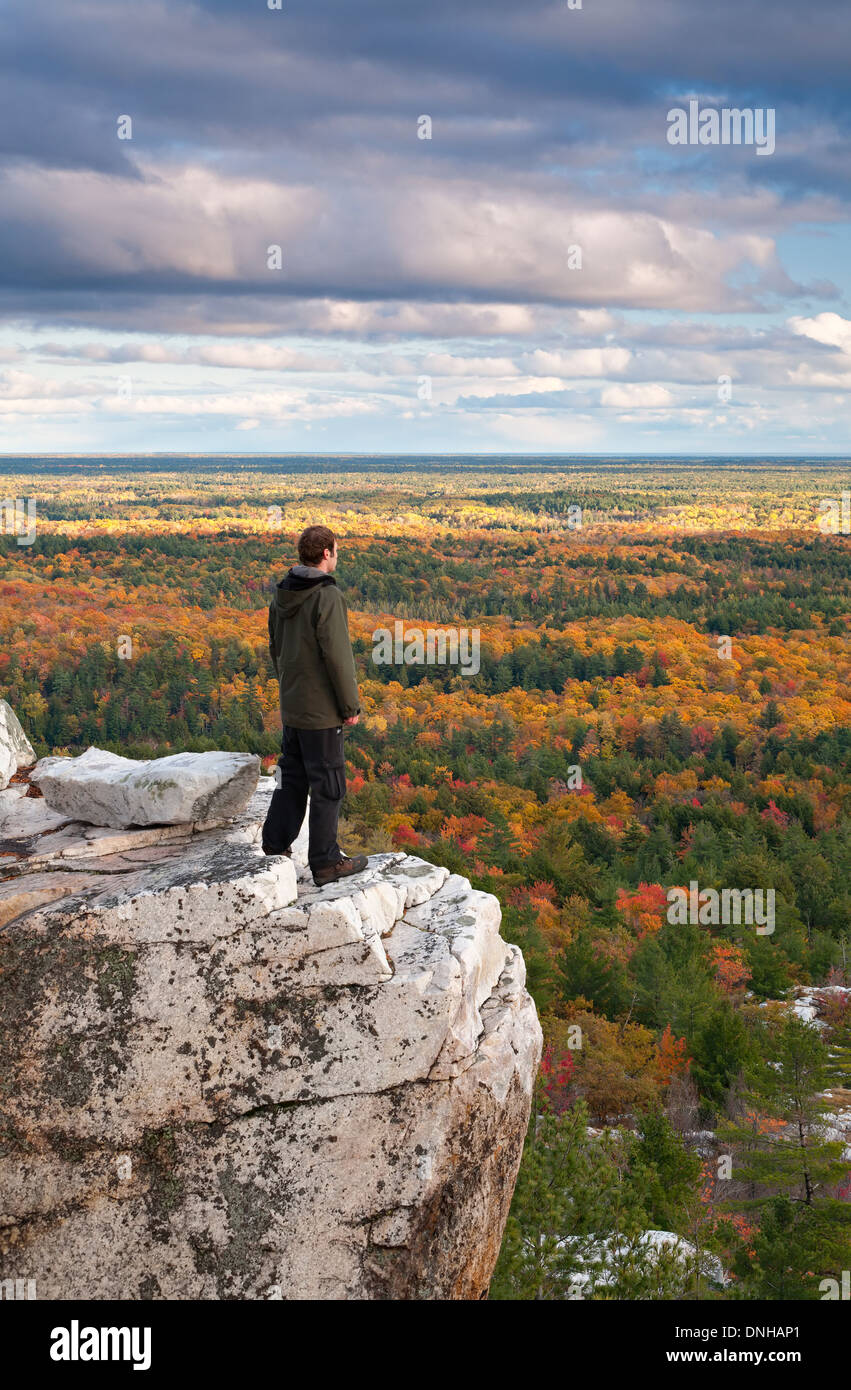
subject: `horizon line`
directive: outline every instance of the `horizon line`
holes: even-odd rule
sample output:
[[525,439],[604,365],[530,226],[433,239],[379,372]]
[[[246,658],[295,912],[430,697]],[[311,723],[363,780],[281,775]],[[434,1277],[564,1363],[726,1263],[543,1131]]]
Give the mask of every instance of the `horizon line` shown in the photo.
[[798,453],[792,454],[758,451],[750,453],[729,452],[716,454],[671,452],[637,453],[621,453],[587,452],[564,454],[547,451],[506,451],[464,452],[456,450],[408,453],[392,450],[344,452],[271,451],[244,453],[228,451],[186,451],[176,450],[142,451],[137,450],[60,453],[44,452],[0,452],[0,460],[27,459],[57,459],[194,458],[253,459],[289,458],[332,459],[409,458],[414,459],[445,458],[496,458],[645,460],[664,459],[711,460],[720,459],[749,459],[813,461],[830,460],[851,460],[851,451],[833,454]]

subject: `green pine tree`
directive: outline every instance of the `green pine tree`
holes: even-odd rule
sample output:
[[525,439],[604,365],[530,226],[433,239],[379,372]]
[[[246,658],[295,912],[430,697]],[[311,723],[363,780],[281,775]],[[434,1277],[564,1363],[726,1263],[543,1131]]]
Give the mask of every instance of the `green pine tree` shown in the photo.
[[830,1113],[822,1094],[831,1079],[831,1057],[816,1028],[791,1014],[779,1025],[760,1031],[764,1049],[761,1059],[747,1071],[743,1114],[738,1120],[719,1125],[718,1138],[733,1149],[733,1179],[745,1187],[745,1195],[729,1205],[754,1213],[757,1229],[752,1244],[755,1255],[750,1261],[742,1251],[735,1265],[743,1296],[774,1299],[818,1297],[818,1282],[829,1277],[838,1279],[851,1264],[851,1207],[835,1195],[847,1174],[848,1162],[842,1158],[843,1142],[829,1139]]

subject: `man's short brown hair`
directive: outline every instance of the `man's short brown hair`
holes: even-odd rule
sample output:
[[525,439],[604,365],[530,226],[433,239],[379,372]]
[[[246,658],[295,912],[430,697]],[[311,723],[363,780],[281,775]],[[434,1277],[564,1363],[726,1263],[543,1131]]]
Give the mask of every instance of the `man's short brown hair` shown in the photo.
[[300,562],[304,565],[317,566],[323,558],[326,549],[333,554],[336,542],[334,534],[328,527],[321,525],[313,525],[304,530],[298,540],[298,553]]

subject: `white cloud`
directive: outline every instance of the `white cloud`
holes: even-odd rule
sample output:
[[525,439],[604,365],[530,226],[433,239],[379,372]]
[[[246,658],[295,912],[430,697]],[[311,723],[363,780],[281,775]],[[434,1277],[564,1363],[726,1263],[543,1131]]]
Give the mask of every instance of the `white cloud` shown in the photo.
[[12,369],[0,373],[0,400],[30,400],[40,402],[98,395],[100,390],[94,383],[66,382],[34,373],[27,373]]
[[673,404],[673,395],[666,387],[652,383],[627,383],[620,385],[614,385],[603,389],[600,400],[603,406],[624,409],[634,409],[638,408],[657,409]]
[[568,454],[578,449],[600,443],[601,433],[598,423],[589,417],[579,415],[563,416],[523,414],[522,418],[509,414],[498,414],[492,419],[477,422],[478,429],[484,428],[501,439],[518,445],[521,451],[540,448]]
[[851,355],[851,321],[834,312],[824,312],[813,317],[792,317],[787,321],[793,333],[810,338],[820,343],[838,348],[841,352]]
[[550,351],[539,349],[527,354],[525,358],[535,368],[561,378],[600,378],[624,372],[632,359],[632,353],[625,347],[605,347],[577,349],[569,351]]
[[190,394],[144,394],[128,400],[118,396],[105,397],[100,404],[104,410],[114,414],[167,416],[196,416],[200,418],[211,416],[236,417],[251,421],[264,419],[305,421],[372,414],[380,408],[377,401],[361,397],[329,396],[317,400],[296,391],[223,393],[201,396]]
[[26,416],[43,417],[58,415],[74,416],[93,412],[95,408],[93,401],[72,397],[61,399],[29,398],[10,398],[2,397],[0,401],[0,417]]
[[140,341],[134,342],[111,343],[99,342],[65,344],[57,342],[45,343],[39,351],[46,357],[76,359],[88,362],[109,363],[184,364],[265,371],[270,370],[298,372],[337,372],[343,369],[342,358],[308,352],[288,346],[278,346],[265,342],[230,342],[174,347],[162,342]]
[[509,358],[464,357],[447,353],[439,354],[431,353],[424,358],[420,370],[426,374],[449,377],[516,377],[519,373],[519,367]]

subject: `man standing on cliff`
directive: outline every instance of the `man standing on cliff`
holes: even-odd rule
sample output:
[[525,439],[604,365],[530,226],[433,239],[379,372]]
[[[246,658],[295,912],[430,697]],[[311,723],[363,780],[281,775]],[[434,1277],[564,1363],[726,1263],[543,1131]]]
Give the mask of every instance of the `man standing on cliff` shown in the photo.
[[340,806],[346,790],[343,725],[357,725],[361,708],[348,626],[346,603],[332,576],[338,562],[337,539],[326,526],[309,526],[298,540],[299,565],[292,567],[278,586],[269,610],[269,643],[272,662],[279,681],[283,735],[278,782],[262,832],[263,850],[268,854],[287,854],[303,823],[309,790],[310,802],[308,861],[315,882],[320,887],[360,872],[367,868],[367,856],[346,857],[336,841]]

